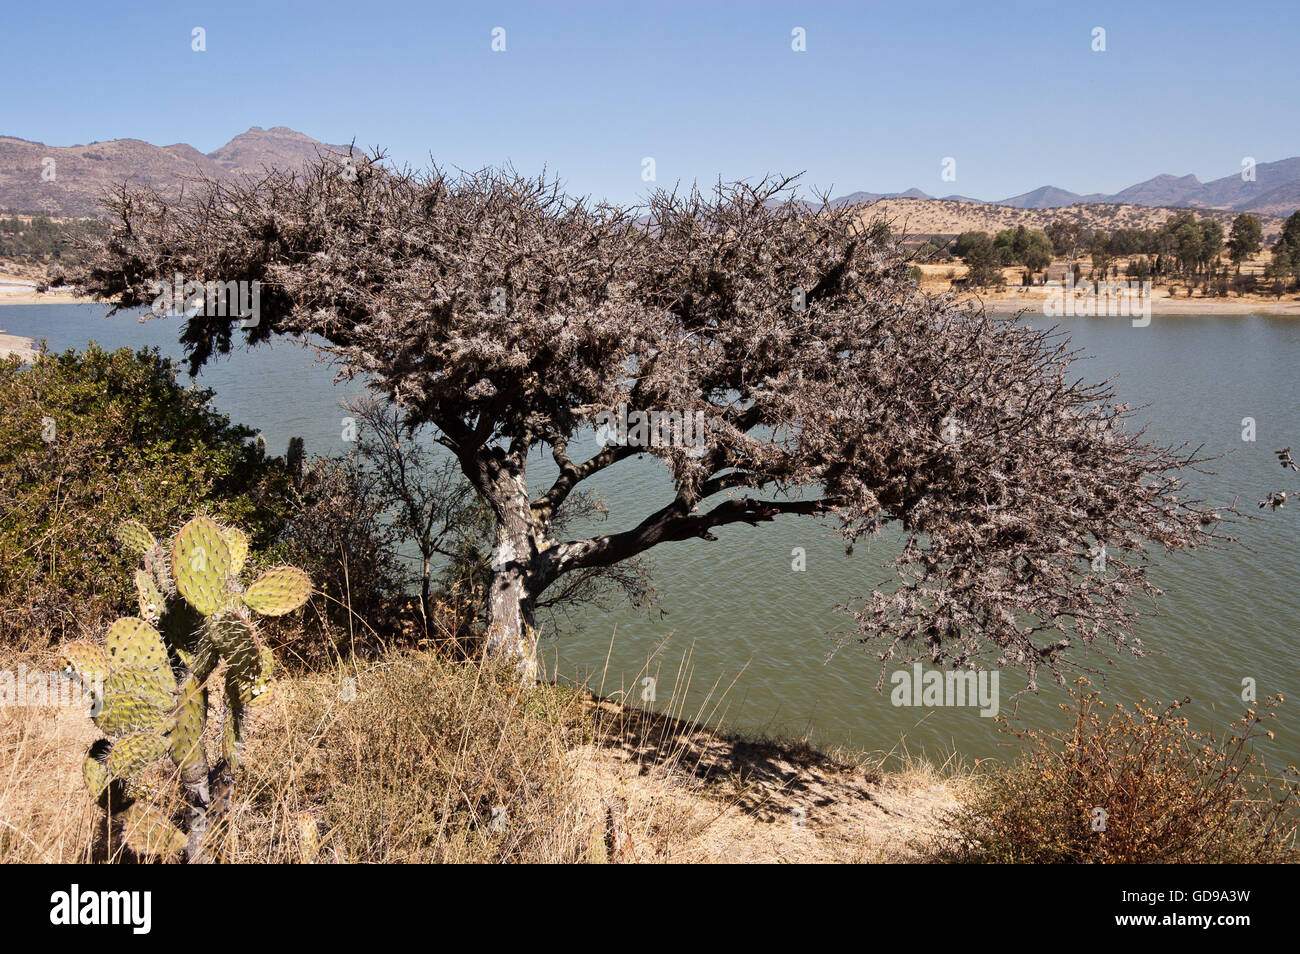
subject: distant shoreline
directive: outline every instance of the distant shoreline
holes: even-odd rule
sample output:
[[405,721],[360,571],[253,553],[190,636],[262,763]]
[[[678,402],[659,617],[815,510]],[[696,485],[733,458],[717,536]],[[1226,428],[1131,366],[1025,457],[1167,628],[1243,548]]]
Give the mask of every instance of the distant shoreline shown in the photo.
[[71,304],[94,303],[94,299],[76,296],[71,288],[64,288],[38,293],[35,282],[26,277],[9,273],[0,273],[0,305],[63,304]]
[[[1224,298],[1173,298],[1157,290],[1150,300],[1150,312],[1152,316],[1167,317],[1183,316],[1230,317],[1256,315],[1300,318],[1300,301],[1293,298],[1276,301],[1248,300]],[[1060,318],[1046,313],[1047,292],[1039,287],[1029,292],[1016,294],[1002,293],[986,296],[967,295],[962,302],[981,302],[987,312],[999,315],[1008,315],[1023,311],[1027,314]],[[1107,317],[1104,313],[1096,317]]]
[[[1293,300],[1273,301],[1241,301],[1230,299],[1170,299],[1166,297],[1153,299],[1151,303],[1151,315],[1163,317],[1184,316],[1231,317],[1255,315],[1300,318],[1300,301]],[[995,295],[991,296],[968,296],[960,301],[981,303],[990,314],[1008,315],[1023,311],[1029,314],[1044,315],[1044,297],[1031,295]],[[0,306],[54,304],[107,304],[92,298],[78,297],[69,292],[49,292],[42,294],[30,293],[24,294],[0,294]]]
[[[1150,300],[1152,316],[1211,316],[1232,317],[1256,314],[1267,316],[1300,317],[1300,300],[1293,297],[1281,300],[1225,298],[1172,298],[1162,289],[1156,289]],[[9,305],[70,304],[109,304],[93,298],[77,296],[70,288],[37,293],[34,283],[8,275],[0,275],[0,307]],[[1004,315],[1025,311],[1031,314],[1043,314],[1048,291],[1040,285],[1026,291],[963,296],[958,301],[982,303],[987,312]],[[925,281],[923,290],[933,293],[946,291],[946,282],[941,286]]]
[[92,304],[99,303],[95,299],[75,296],[72,292],[57,291],[38,294],[33,291],[20,293],[7,294],[0,290],[0,306],[11,305],[68,304]]

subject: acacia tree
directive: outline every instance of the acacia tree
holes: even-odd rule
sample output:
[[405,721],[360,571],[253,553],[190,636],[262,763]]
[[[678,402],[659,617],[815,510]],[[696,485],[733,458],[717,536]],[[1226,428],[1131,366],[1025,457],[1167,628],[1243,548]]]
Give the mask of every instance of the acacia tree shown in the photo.
[[[1130,408],[1113,403],[1110,388],[1073,379],[1068,341],[1013,319],[999,319],[919,291],[900,252],[863,224],[854,208],[795,202],[786,179],[656,194],[634,210],[568,198],[551,181],[498,171],[451,175],[390,170],[375,158],[357,164],[324,158],[307,173],[205,185],[177,204],[124,187],[111,202],[115,225],[79,278],[79,288],[128,309],[153,301],[156,281],[261,282],[258,322],[198,311],[180,332],[194,370],[242,333],[253,345],[279,335],[312,336],[348,375],[361,375],[417,425],[428,425],[491,508],[495,528],[487,653],[535,673],[535,607],[547,590],[570,575],[621,563],[669,540],[712,539],[719,528],[796,516],[834,520],[848,547],[893,523],[906,541],[889,584],[864,585],[855,634],[888,660],[922,654],[938,665],[1019,665],[1034,680],[1044,665],[1059,675],[1073,644],[1141,650],[1133,634],[1134,596],[1156,594],[1145,573],[1153,551],[1211,543],[1215,515],[1185,495],[1180,472],[1198,461],[1186,449],[1153,446],[1125,425]],[[583,481],[643,453],[658,459],[671,475],[675,496],[626,530],[570,540],[555,532],[552,516]],[[613,443],[579,460],[569,450],[597,415],[624,408],[706,416],[700,445]],[[529,487],[526,463],[538,447],[553,456],[559,475],[545,487]]]

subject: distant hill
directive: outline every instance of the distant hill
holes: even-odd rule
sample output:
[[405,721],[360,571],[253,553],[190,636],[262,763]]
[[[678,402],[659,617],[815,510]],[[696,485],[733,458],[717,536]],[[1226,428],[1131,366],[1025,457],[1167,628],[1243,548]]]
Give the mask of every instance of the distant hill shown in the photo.
[[1179,206],[1188,205],[1189,201],[1203,186],[1194,175],[1176,177],[1165,173],[1140,183],[1128,187],[1106,198],[1117,203],[1153,206]]
[[281,126],[266,130],[255,127],[235,137],[207,156],[229,174],[257,173],[266,168],[285,167],[297,168],[316,160],[319,150],[340,151],[346,152],[346,146],[328,146],[287,127]]
[[[1286,216],[1300,208],[1300,156],[1287,159],[1256,164],[1254,181],[1243,181],[1240,171],[1203,184],[1195,175],[1178,176],[1162,174],[1109,195],[1097,193],[1082,195],[1050,185],[994,202],[986,202],[961,196],[950,196],[942,200],[1026,209],[1049,209],[1083,205],[1133,205],[1157,208],[1197,208],[1248,211],[1258,214]],[[919,189],[911,189],[904,193],[875,193],[860,191],[835,199],[835,204],[859,204],[897,198],[931,199]]]
[[1008,198],[996,204],[1025,209],[1043,209],[1103,201],[1102,194],[1081,195],[1051,186],[1044,186],[1029,192]]
[[884,193],[856,192],[833,199],[831,204],[836,206],[860,204],[878,201],[882,199],[905,198],[928,199],[933,198],[919,189],[912,188],[904,192],[898,193]]
[[[1267,211],[1264,207],[1278,201],[1268,197],[1289,188],[1293,196],[1300,191],[1300,156],[1278,161],[1258,164],[1255,168],[1255,181],[1243,182],[1239,172],[1207,183],[1192,197],[1196,203],[1211,207],[1227,207],[1249,211]],[[1292,199],[1287,212],[1300,208],[1300,203]]]
[[[965,231],[983,231],[992,233],[1022,225],[1031,229],[1045,229],[1055,220],[1077,221],[1086,229],[1109,231],[1120,229],[1156,229],[1180,209],[1171,207],[1088,203],[1052,208],[1023,208],[1002,204],[933,199],[890,198],[862,204],[859,212],[863,222],[882,217],[889,221],[895,234],[916,237],[932,235],[952,236]],[[1272,242],[1280,235],[1283,219],[1277,215],[1258,213],[1266,241]],[[1234,210],[1198,209],[1196,214],[1219,221],[1226,230],[1238,213]]]
[[[1258,214],[1266,214],[1282,216],[1287,216],[1300,207],[1300,179],[1280,186],[1256,198],[1252,198],[1247,209]],[[1240,204],[1233,208],[1242,208]]]
[[[204,175],[216,178],[259,172],[266,167],[299,168],[316,157],[318,151],[345,151],[346,147],[326,145],[285,126],[268,129],[253,127],[207,155],[184,143],[160,147],[132,138],[65,147],[56,147],[0,135],[0,209],[68,217],[101,216],[100,198],[124,180],[153,187],[164,193],[177,193],[184,180]],[[42,178],[46,158],[54,160],[52,182]]]
[[[0,135],[0,211],[37,212],[66,218],[101,215],[100,198],[124,180],[148,185],[174,195],[185,180],[204,175],[216,178],[258,173],[267,168],[299,168],[316,158],[317,150],[345,151],[347,147],[327,145],[283,125],[268,129],[254,126],[207,155],[185,143],[159,146],[131,138],[66,147],[56,147]],[[1254,181],[1242,182],[1240,171],[1203,184],[1195,175],[1159,175],[1111,194],[1078,194],[1049,184],[993,203],[954,194],[938,200],[918,188],[892,193],[856,191],[831,200],[837,205],[858,205],[896,200],[915,200],[1023,210],[1045,210],[1089,206],[1131,206],[1233,210],[1283,217],[1300,208],[1300,156],[1256,165]],[[54,160],[54,181],[42,179],[46,158]]]

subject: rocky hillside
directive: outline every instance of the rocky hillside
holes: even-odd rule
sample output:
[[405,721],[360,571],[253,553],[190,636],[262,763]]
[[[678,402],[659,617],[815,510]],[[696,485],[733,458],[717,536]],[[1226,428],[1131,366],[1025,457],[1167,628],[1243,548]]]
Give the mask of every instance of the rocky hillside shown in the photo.
[[[1044,209],[941,199],[891,198],[863,204],[860,208],[863,219],[868,221],[879,217],[887,220],[896,234],[912,236],[952,235],[971,230],[993,233],[1022,225],[1031,229],[1044,229],[1055,220],[1079,221],[1086,229],[1109,231],[1120,229],[1157,229],[1179,208],[1092,203]],[[1280,233],[1283,220],[1279,215],[1258,214],[1266,241],[1272,242]],[[1215,219],[1228,229],[1237,212],[1229,210],[1196,208],[1197,217]]]
[[315,158],[318,149],[338,151],[347,147],[327,145],[284,126],[267,129],[253,127],[207,155],[184,143],[160,147],[132,138],[65,147],[56,147],[0,135],[0,210],[43,213],[54,216],[83,217],[100,215],[100,197],[124,181],[152,186],[165,193],[176,193],[186,180],[201,176],[220,177],[257,172],[269,167],[296,168]]

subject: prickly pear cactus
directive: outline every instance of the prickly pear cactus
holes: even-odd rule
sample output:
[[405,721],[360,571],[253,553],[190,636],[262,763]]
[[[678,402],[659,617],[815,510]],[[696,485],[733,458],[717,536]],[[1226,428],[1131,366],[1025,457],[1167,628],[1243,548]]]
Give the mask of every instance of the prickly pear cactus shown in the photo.
[[126,551],[142,557],[156,546],[157,542],[153,535],[143,524],[135,520],[127,520],[120,524],[116,532],[116,537]]
[[[238,580],[250,552],[246,534],[200,515],[182,526],[167,545],[137,521],[125,521],[116,534],[125,549],[143,560],[134,577],[141,616],[120,618],[109,628],[102,647],[84,639],[64,646],[61,666],[93,694],[92,718],[108,738],[94,744],[83,769],[92,798],[121,813],[119,824],[125,844],[144,854],[164,854],[185,849],[188,860],[206,860],[202,837],[217,809],[209,793],[216,787],[227,792],[242,749],[248,707],[268,698],[275,658],[258,633],[255,616],[282,616],[304,605],[312,590],[308,574],[295,567],[272,567],[246,586]],[[150,790],[138,777],[166,757],[177,766],[187,805],[183,830],[173,824],[168,814],[138,796]],[[224,663],[220,692],[225,711],[218,759],[211,768],[203,740],[209,717],[208,682]]]

